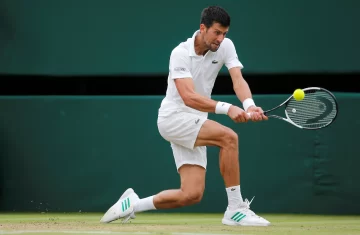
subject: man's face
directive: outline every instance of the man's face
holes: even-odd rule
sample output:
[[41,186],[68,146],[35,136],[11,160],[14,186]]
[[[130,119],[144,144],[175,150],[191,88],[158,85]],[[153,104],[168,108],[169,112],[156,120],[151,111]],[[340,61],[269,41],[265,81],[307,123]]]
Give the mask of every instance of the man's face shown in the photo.
[[205,44],[210,51],[215,52],[219,49],[220,45],[224,39],[228,31],[229,27],[225,27],[220,24],[215,22],[210,28],[206,28],[206,26],[202,24],[200,25],[200,29],[203,36],[203,40]]

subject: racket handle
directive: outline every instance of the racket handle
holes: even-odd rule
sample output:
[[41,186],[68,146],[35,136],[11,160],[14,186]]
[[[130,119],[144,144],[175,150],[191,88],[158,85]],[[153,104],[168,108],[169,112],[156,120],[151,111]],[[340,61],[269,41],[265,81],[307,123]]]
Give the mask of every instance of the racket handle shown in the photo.
[[[247,113],[248,116],[251,117],[251,113]],[[264,113],[265,117],[267,114],[265,111]]]

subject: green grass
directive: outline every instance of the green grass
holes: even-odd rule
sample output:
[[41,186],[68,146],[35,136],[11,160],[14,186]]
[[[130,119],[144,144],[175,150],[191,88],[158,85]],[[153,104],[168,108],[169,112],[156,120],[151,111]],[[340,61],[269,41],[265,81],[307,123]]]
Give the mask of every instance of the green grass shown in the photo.
[[136,219],[132,220],[130,224],[121,224],[119,220],[109,224],[102,224],[98,222],[103,214],[79,213],[67,213],[59,214],[45,213],[41,214],[25,213],[20,214],[10,213],[4,213],[0,215],[0,234],[31,234],[52,235],[106,234],[175,234],[179,235],[202,234],[241,234],[245,235],[256,234],[280,235],[287,234],[348,234],[360,234],[360,216],[331,216],[309,215],[261,215],[273,223],[268,227],[238,227],[226,226],[221,224],[222,214],[174,214],[146,213],[138,214]]

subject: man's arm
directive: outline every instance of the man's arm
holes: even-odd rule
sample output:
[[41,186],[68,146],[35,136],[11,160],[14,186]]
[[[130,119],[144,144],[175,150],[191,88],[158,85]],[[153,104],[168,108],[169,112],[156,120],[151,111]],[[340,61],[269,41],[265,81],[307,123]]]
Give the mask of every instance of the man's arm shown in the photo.
[[268,118],[263,114],[263,110],[259,107],[257,107],[252,99],[252,94],[248,84],[243,77],[241,71],[239,67],[234,67],[230,69],[229,68],[229,72],[233,83],[233,88],[239,100],[243,103],[244,109],[247,113],[252,113],[251,118],[254,121],[267,120]]
[[183,48],[177,47],[172,52],[170,58],[170,76],[173,80],[178,91],[178,92],[186,106],[190,107],[197,110],[205,112],[215,112],[217,102],[201,95],[195,92],[195,86],[193,82],[192,75],[189,68],[191,64],[189,54],[188,56],[188,51]]
[[224,45],[225,52],[224,57],[225,61],[225,65],[229,70],[230,75],[232,79],[233,84],[233,88],[238,98],[243,104],[244,110],[248,111],[247,109],[252,106],[256,107],[252,99],[252,95],[249,87],[242,75],[241,70],[243,67],[242,63],[239,61],[234,44],[233,43],[230,39],[225,40],[224,38]]
[[183,78],[179,79],[175,79],[174,81],[178,91],[186,106],[191,107],[191,108],[205,112],[211,112],[219,114],[227,114],[233,121],[238,122],[247,122],[249,119],[248,115],[240,108],[231,104],[223,102],[219,102],[211,99],[207,97],[201,95],[195,92],[194,85],[192,78]]
[[230,69],[229,68],[229,72],[233,83],[233,88],[238,98],[242,103],[247,99],[249,98],[252,99],[252,94],[247,82],[245,80],[242,75],[241,71],[239,67],[234,67]]
[[194,84],[192,78],[182,78],[180,79],[175,79],[174,81],[178,91],[186,106],[191,107],[191,108],[205,112],[210,112],[214,113],[217,103],[218,102],[207,97],[201,95],[195,92],[194,88]]

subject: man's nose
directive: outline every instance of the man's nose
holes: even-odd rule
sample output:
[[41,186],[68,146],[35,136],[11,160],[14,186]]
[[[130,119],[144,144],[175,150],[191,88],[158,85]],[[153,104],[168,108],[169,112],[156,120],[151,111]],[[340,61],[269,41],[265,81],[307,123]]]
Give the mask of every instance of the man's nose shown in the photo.
[[217,42],[220,43],[224,40],[225,36],[222,34],[220,34],[217,38]]

